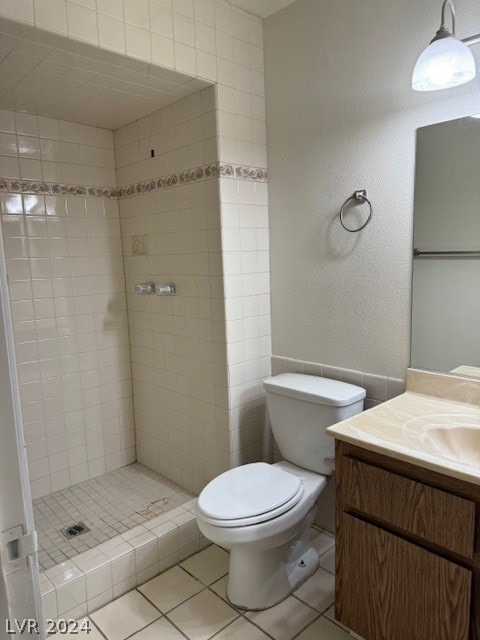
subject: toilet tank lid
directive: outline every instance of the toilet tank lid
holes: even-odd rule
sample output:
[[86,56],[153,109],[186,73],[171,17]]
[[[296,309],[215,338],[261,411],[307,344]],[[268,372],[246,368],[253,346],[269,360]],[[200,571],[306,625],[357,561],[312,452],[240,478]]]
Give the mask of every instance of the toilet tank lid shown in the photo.
[[265,388],[272,393],[304,400],[314,403],[330,406],[342,407],[353,404],[365,398],[367,392],[363,388],[347,383],[317,376],[291,373],[285,373],[266,379],[264,382]]

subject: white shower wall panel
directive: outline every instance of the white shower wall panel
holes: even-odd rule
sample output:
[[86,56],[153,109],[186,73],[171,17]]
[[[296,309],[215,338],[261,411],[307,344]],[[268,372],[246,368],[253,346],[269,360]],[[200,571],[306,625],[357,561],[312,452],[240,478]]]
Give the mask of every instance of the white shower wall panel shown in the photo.
[[135,460],[130,357],[126,312],[125,288],[112,131],[17,112],[2,110],[0,114],[0,206],[15,337],[15,342],[32,492],[34,499],[126,465]]

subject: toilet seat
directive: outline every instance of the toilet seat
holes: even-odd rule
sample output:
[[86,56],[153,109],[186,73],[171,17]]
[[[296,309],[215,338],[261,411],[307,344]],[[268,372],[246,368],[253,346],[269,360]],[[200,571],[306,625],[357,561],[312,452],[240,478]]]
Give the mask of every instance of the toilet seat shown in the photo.
[[254,463],[241,466],[223,473],[212,481],[207,486],[200,494],[197,507],[199,514],[203,521],[221,527],[232,527],[247,526],[260,523],[282,515],[294,507],[302,498],[304,490],[301,478],[277,467],[264,463]]

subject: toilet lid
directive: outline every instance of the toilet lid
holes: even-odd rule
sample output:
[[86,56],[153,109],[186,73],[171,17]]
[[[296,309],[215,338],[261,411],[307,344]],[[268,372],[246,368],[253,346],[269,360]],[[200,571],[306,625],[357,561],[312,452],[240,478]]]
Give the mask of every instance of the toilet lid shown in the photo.
[[254,463],[241,466],[223,473],[208,484],[198,497],[198,508],[202,515],[209,521],[220,521],[225,526],[238,526],[260,522],[280,515],[294,506],[300,499],[303,494],[303,486],[300,478],[276,467],[265,463]]

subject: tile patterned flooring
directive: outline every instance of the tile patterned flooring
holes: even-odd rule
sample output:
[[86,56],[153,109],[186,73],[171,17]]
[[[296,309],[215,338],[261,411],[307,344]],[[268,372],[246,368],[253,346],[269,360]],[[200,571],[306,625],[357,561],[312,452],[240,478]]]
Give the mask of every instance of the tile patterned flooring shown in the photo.
[[[236,640],[351,640],[351,634],[334,620],[333,608],[334,592],[334,576],[332,572],[334,552],[333,537],[314,529],[313,540],[320,557],[320,569],[292,595],[278,605],[267,610],[258,612],[237,610],[226,598],[226,587],[228,567],[228,553],[214,545],[208,547],[93,613],[89,619],[92,631],[89,635],[80,633],[77,638],[98,640]],[[60,636],[52,636],[56,640],[60,640]]]
[[[86,481],[33,501],[34,517],[39,539],[39,560],[42,571],[50,568],[98,545],[161,514],[169,511],[192,499],[193,495],[137,462],[126,467]],[[84,523],[92,530],[68,541],[61,533],[60,530],[79,521]]]

